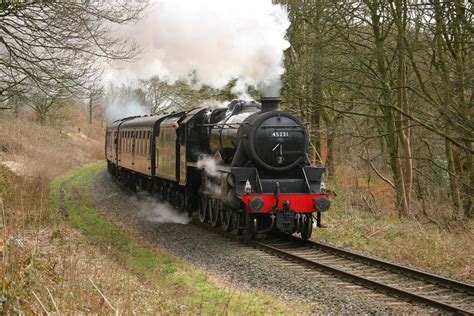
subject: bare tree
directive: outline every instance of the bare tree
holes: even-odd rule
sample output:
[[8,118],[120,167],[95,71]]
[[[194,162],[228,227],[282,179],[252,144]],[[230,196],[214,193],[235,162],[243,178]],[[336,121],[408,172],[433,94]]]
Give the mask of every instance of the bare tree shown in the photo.
[[131,23],[138,19],[146,3],[121,0],[112,1],[54,1],[0,2],[0,100],[24,93],[33,85],[47,95],[54,95],[59,88],[66,93],[75,94],[82,91],[92,77],[99,76],[102,63],[116,59],[126,60],[134,58],[138,52],[137,46],[122,39],[111,35],[112,27],[116,24]]
[[35,112],[37,122],[43,125],[46,123],[48,118],[52,116],[52,113],[59,110],[67,105],[67,97],[61,91],[57,91],[53,94],[51,90],[49,96],[43,92],[38,90],[34,90],[27,94],[23,94],[18,100],[24,104]]

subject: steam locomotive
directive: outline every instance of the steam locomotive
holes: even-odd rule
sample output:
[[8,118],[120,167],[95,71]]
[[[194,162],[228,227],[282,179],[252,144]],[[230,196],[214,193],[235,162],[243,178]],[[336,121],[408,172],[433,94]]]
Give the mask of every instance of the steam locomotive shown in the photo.
[[324,166],[311,166],[307,157],[308,137],[305,127],[295,116],[279,110],[279,98],[262,98],[261,102],[242,100],[234,100],[225,107],[213,108],[202,107],[187,111],[159,115],[127,117],[109,124],[106,129],[105,152],[110,174],[124,185],[133,190],[144,189],[192,216],[195,211],[201,222],[207,222],[224,230],[252,237],[272,231],[288,234],[299,233],[304,240],[311,237],[314,220],[317,226],[321,226],[321,213],[329,209],[330,202],[322,184]]

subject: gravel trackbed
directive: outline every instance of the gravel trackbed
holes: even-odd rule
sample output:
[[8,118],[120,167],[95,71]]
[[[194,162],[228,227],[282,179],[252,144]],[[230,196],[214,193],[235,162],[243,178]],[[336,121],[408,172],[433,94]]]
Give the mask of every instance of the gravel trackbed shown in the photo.
[[144,193],[130,194],[115,183],[107,172],[103,171],[99,173],[90,186],[97,208],[107,219],[143,238],[160,248],[196,266],[212,275],[237,288],[247,290],[260,290],[285,300],[295,300],[308,303],[311,311],[316,314],[339,313],[357,314],[430,313],[437,311],[418,305],[413,305],[355,285],[325,274],[309,270],[235,242],[191,224],[163,223],[161,216],[150,216],[150,211],[159,212],[163,209],[170,221],[179,222],[185,220],[184,215],[177,214],[167,206],[156,202]]

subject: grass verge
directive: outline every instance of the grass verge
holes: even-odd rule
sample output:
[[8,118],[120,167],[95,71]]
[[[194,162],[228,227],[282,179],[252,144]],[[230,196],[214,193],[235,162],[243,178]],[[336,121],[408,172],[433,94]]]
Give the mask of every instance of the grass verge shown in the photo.
[[52,197],[53,205],[58,209],[66,210],[71,223],[93,241],[97,242],[99,247],[117,260],[127,269],[138,275],[147,283],[158,289],[167,298],[163,305],[156,310],[162,312],[175,312],[217,314],[231,313],[244,314],[292,314],[304,312],[303,306],[290,306],[271,297],[257,292],[248,293],[220,284],[214,279],[184,262],[168,254],[158,250],[146,242],[128,233],[101,217],[93,205],[89,190],[89,183],[105,166],[104,162],[90,164],[52,182]]
[[430,271],[463,281],[474,282],[474,238],[472,221],[465,224],[465,226],[448,230],[433,223],[421,223],[414,218],[400,219],[396,216],[383,214],[379,215],[353,208],[350,204],[342,205],[336,201],[335,205],[323,218],[327,228],[316,230],[312,239],[364,253],[421,269]]

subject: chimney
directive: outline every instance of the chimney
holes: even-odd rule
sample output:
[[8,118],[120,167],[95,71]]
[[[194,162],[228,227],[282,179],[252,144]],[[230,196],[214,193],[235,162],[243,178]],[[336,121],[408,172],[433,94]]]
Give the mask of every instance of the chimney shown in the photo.
[[262,105],[261,111],[263,112],[270,111],[279,111],[280,109],[280,101],[279,97],[264,97],[262,96],[260,101]]

